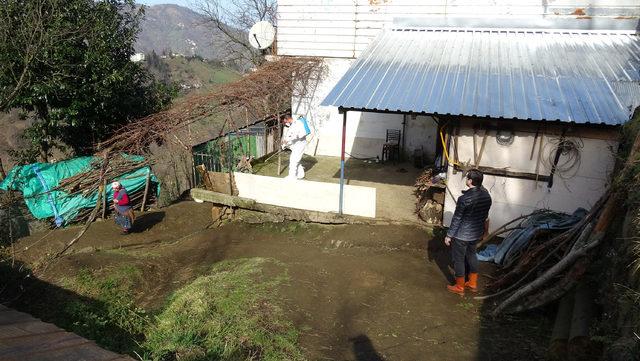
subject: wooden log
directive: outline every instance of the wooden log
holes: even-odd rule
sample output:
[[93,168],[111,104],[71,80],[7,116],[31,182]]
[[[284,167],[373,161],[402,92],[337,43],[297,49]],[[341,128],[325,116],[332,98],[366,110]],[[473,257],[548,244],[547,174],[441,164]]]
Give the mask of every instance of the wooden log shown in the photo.
[[[59,251],[53,258],[58,258],[63,254],[81,238],[87,230],[96,217],[101,204],[100,199],[98,199],[94,208],[82,229],[78,233],[71,241],[66,244],[64,248]],[[98,198],[101,198],[101,192],[98,193]]]
[[571,325],[571,321],[573,312],[574,298],[574,292],[570,292],[565,294],[561,300],[560,300],[552,333],[551,337],[552,341],[555,340],[561,340],[568,341],[570,333]]
[[212,190],[214,189],[213,184],[210,178],[206,168],[204,165],[200,165],[196,166],[196,168],[202,179],[203,184],[207,190]]
[[[150,171],[148,171],[146,176],[145,185],[142,202],[140,209],[141,212],[144,212],[147,199],[147,195],[149,190],[150,180]],[[206,172],[204,173],[208,175],[208,173]]]
[[215,192],[210,191],[203,189],[197,188],[193,188],[190,192],[192,198],[226,206],[233,207],[238,207],[242,208],[253,209],[256,202],[251,199]]
[[[488,175],[493,175],[514,178],[532,180],[536,181],[540,180],[547,181],[551,178],[548,176],[542,176],[538,174],[523,172],[518,172],[510,171],[506,169],[483,166],[482,165],[474,168],[480,170],[483,174]],[[453,168],[464,171],[463,167],[457,165]]]
[[561,279],[556,282],[550,287],[546,288],[538,293],[532,295],[526,299],[518,303],[510,312],[521,312],[544,306],[558,299],[569,292],[570,290],[574,289],[586,271],[587,263],[584,258],[577,262],[568,273]]
[[560,300],[553,329],[551,336],[551,341],[548,354],[550,360],[564,360],[568,359],[567,348],[570,332],[574,301],[573,292],[569,292]]
[[473,152],[474,162],[474,166],[478,166],[477,153],[477,141],[476,137],[477,133],[477,130],[474,126],[473,141]]
[[103,182],[101,191],[102,193],[102,213],[101,218],[104,220],[106,216],[107,204],[107,199],[106,182],[106,178]]
[[484,136],[483,134],[483,139],[481,145],[478,156],[477,157],[476,167],[479,167],[481,162],[485,147],[489,131],[488,129],[485,129]]
[[[565,257],[533,281],[515,292],[505,300],[492,312],[495,317],[523,297],[539,289],[548,282],[571,266],[579,259],[587,255],[589,251],[599,245],[604,237],[607,226],[611,220],[615,204],[617,204],[616,197],[609,197],[602,211],[592,232],[589,226],[585,227],[579,238],[575,243],[577,246],[572,249]],[[607,192],[604,197],[610,196],[610,192]],[[588,238],[588,241],[581,241]]]
[[5,177],[6,179],[6,173],[3,167],[2,160],[0,157],[0,181],[4,180]]
[[539,126],[538,129],[536,131],[534,138],[534,142],[532,147],[530,156],[530,160],[533,160],[533,156],[535,152],[536,145],[539,134]]

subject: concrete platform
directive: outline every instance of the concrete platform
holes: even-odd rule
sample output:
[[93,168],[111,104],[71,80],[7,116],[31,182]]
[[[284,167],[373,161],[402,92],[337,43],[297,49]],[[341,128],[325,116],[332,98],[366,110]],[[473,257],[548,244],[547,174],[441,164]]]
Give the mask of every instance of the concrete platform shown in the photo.
[[0,360],[7,361],[120,361],[135,361],[131,358],[102,349],[93,342],[77,335],[63,330],[52,324],[43,322],[27,314],[0,305]]
[[[376,189],[376,217],[396,221],[422,223],[414,212],[416,199],[413,194],[415,181],[422,171],[407,163],[394,164],[390,163],[378,163],[352,159],[347,159],[345,167],[345,177],[347,185],[371,187]],[[332,183],[339,183],[340,175],[340,159],[336,157],[328,157],[324,156],[312,157],[305,155],[301,163],[305,169],[305,180]],[[287,167],[289,152],[284,152],[281,159],[282,171],[281,175],[277,175],[277,156],[272,157],[268,162],[254,166],[254,170],[258,175],[286,177],[288,171]]]

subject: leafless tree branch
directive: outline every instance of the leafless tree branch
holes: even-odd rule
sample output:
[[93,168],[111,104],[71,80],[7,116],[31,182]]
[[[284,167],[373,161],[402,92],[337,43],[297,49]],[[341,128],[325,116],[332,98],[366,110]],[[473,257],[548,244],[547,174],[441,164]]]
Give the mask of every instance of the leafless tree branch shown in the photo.
[[221,0],[196,0],[195,5],[199,12],[204,16],[205,20],[204,24],[220,32],[223,38],[218,40],[218,44],[221,48],[223,60],[232,61],[240,61],[248,63],[254,66],[260,66],[264,61],[261,52],[251,46],[248,40],[248,33],[251,27],[259,21],[267,21],[275,25],[276,17],[277,4],[276,0],[238,0],[233,2],[226,8]]

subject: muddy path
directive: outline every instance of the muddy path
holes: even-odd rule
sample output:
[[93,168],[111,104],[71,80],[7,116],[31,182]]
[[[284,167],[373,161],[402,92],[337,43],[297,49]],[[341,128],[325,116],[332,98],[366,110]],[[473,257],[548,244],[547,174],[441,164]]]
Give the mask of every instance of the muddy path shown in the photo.
[[[74,252],[54,262],[41,276],[47,282],[59,284],[82,268],[97,269],[133,265],[142,271],[142,281],[137,285],[136,302],[145,309],[157,311],[172,292],[205,272],[214,263],[222,260],[250,257],[271,257],[287,266],[290,282],[280,292],[288,308],[288,315],[301,333],[300,342],[310,360],[523,360],[542,359],[548,342],[549,318],[536,314],[493,320],[487,314],[493,305],[447,293],[445,289],[446,279],[442,271],[448,259],[448,251],[424,229],[410,226],[368,226],[364,225],[326,226],[292,223],[270,223],[254,225],[238,222],[214,229],[206,229],[210,219],[210,205],[183,202],[162,210],[141,215],[136,233],[124,236],[109,221],[96,223],[74,248]],[[35,265],[74,236],[76,229],[55,231],[42,240],[44,234],[27,237],[17,244],[20,260]]]

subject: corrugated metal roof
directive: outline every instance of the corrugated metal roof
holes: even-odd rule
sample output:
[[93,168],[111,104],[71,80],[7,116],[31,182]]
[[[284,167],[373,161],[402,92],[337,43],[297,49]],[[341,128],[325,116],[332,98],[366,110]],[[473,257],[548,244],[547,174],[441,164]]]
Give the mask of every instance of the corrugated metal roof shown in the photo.
[[617,125],[629,120],[633,109],[640,104],[640,38],[632,33],[564,30],[472,29],[438,28],[398,28],[387,30],[370,45],[354,63],[321,104],[346,108],[406,112],[560,121]]

